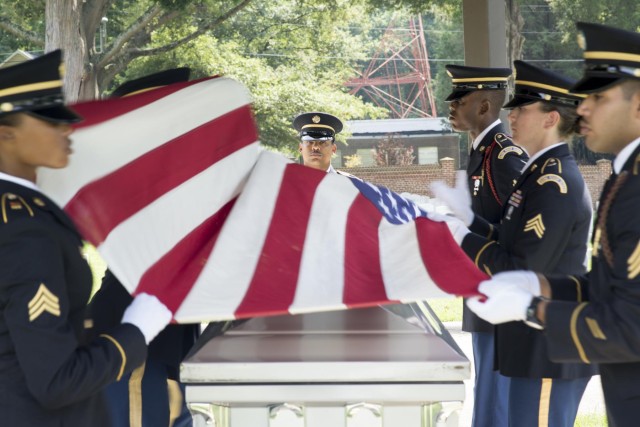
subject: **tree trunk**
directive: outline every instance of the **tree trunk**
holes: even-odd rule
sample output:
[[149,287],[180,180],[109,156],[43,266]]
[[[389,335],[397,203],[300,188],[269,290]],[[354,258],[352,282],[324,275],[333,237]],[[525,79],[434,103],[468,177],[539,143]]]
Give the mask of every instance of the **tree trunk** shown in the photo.
[[512,64],[514,60],[522,59],[523,44],[525,40],[521,33],[524,23],[519,7],[519,0],[507,0],[507,32],[508,48],[507,52],[508,58],[508,63]]
[[93,34],[88,35],[91,39],[87,40],[87,35],[84,30],[83,16],[82,11],[84,4],[83,0],[47,0],[45,13],[46,31],[46,38],[45,51],[48,52],[59,48],[63,50],[65,67],[64,80],[64,89],[67,101],[72,102],[95,99],[97,95],[96,75],[91,64],[89,46],[93,44]]

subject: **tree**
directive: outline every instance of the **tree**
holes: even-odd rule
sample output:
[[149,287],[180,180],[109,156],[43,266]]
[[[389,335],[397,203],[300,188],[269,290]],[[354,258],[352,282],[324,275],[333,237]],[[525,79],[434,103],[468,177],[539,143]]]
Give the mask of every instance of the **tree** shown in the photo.
[[377,166],[404,166],[412,164],[415,158],[413,154],[414,148],[413,146],[406,146],[392,135],[388,135],[386,138],[377,144],[376,149],[372,150],[374,159]]

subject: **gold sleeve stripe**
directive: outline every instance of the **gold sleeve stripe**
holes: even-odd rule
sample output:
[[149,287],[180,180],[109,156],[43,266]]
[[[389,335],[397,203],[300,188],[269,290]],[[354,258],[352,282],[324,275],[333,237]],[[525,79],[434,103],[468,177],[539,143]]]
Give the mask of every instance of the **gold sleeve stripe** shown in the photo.
[[592,319],[594,318],[585,317],[585,320],[590,331],[594,337],[598,339],[605,340],[607,339],[605,334],[604,334],[597,321],[598,320]]
[[551,394],[553,382],[552,378],[542,378],[541,389],[540,393],[539,402],[538,427],[548,427],[549,423],[550,401]]
[[583,362],[589,364],[590,362],[586,355],[583,347],[579,339],[577,332],[577,322],[580,312],[589,304],[585,302],[580,304],[573,312],[571,317],[570,326],[570,333],[576,348],[580,357]]
[[142,402],[143,398],[142,393],[142,381],[145,370],[145,362],[141,366],[133,370],[128,383],[129,393],[129,423],[130,427],[143,427],[142,418]]
[[116,381],[118,381],[122,378],[126,364],[127,359],[125,351],[117,340],[109,335],[105,334],[101,334],[100,337],[104,337],[105,338],[113,343],[120,353],[122,360],[122,362]]
[[577,302],[582,302],[582,288],[578,279],[574,276],[570,276],[568,277],[576,283],[576,294],[577,294],[576,298]]
[[491,239],[492,236],[494,231],[494,226],[491,224],[489,224],[489,231],[487,236],[485,236],[489,239]]
[[478,251],[477,255],[476,253],[475,261],[474,262],[476,266],[480,268],[479,263],[479,259],[481,255],[486,249],[488,247],[491,245],[496,243],[495,241],[491,241],[487,243]]

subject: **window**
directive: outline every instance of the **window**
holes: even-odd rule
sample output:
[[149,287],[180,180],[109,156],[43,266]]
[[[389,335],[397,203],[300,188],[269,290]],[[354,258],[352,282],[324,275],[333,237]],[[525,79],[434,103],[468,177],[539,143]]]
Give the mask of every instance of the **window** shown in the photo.
[[438,147],[418,147],[418,164],[438,164]]
[[361,161],[361,166],[366,167],[375,166],[375,161],[373,157],[372,150],[371,148],[364,148],[362,149],[357,149],[357,150],[356,154],[360,157]]
[[331,161],[331,165],[335,168],[339,168],[343,167],[342,154],[340,149],[337,149],[334,156],[332,157]]

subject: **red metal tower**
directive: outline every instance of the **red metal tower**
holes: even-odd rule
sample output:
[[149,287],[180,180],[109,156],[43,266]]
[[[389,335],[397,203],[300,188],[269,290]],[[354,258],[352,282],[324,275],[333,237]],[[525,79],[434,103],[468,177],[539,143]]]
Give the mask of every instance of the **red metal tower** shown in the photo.
[[344,84],[351,89],[349,93],[354,94],[359,93],[364,99],[390,110],[393,118],[437,117],[435,103],[431,91],[431,77],[426,44],[421,16],[410,18],[409,28],[395,28],[393,19],[383,36],[379,47],[366,69],[361,72],[359,77],[350,80]]

